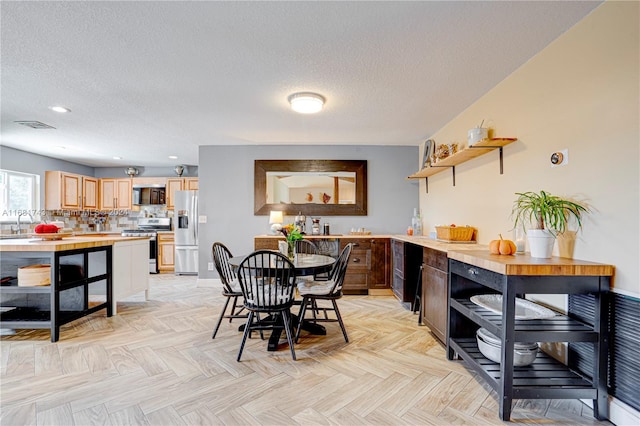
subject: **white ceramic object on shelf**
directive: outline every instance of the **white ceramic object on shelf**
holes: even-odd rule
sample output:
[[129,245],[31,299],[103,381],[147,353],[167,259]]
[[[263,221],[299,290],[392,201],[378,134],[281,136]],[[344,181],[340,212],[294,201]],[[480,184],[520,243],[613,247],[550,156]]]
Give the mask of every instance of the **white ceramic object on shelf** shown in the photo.
[[[500,364],[501,361],[501,340],[484,328],[479,328],[476,333],[478,348],[483,355],[490,360]],[[538,344],[534,342],[530,343],[518,342],[514,342],[514,348],[513,365],[516,367],[520,367],[527,366],[534,362],[538,351]]]
[[[555,312],[545,307],[525,299],[516,298],[515,303],[516,305],[515,320],[523,320],[546,319],[553,318],[556,314]],[[502,313],[502,294],[485,294],[470,297],[471,302],[479,306],[499,314]]]

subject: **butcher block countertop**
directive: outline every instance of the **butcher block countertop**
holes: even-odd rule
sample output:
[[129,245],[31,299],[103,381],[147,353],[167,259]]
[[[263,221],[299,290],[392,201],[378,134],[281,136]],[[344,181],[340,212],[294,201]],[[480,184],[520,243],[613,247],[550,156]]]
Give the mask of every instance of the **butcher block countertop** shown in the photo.
[[66,237],[60,240],[46,241],[34,238],[4,239],[0,241],[0,252],[47,252],[64,251],[97,247],[112,245],[117,242],[134,240],[139,239],[148,239],[148,237],[124,237],[117,234],[112,235],[98,236],[83,235],[85,236],[72,236]]
[[392,238],[396,240],[402,241],[448,253],[453,250],[477,250],[488,249],[488,246],[470,242],[461,242],[449,243],[437,240],[424,236],[393,235]]
[[558,257],[546,258],[532,258],[528,253],[513,255],[497,255],[489,253],[488,250],[477,250],[463,251],[453,250],[448,252],[448,257],[462,262],[505,275],[548,276],[612,276],[614,272],[614,266],[592,262]]

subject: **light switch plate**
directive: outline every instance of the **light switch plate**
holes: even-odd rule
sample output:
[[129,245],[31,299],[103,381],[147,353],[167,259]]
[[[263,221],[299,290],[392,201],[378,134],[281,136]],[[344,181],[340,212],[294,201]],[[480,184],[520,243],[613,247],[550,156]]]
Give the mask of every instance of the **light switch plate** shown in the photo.
[[207,223],[207,216],[205,215],[200,215],[198,219],[198,222],[201,223]]

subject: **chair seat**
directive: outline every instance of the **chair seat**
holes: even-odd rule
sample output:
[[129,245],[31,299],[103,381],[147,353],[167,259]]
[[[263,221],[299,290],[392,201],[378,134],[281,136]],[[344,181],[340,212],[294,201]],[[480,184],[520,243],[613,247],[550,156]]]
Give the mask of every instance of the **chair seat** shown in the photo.
[[299,292],[301,296],[310,295],[329,295],[333,289],[335,284],[335,280],[328,280],[326,281],[302,281],[298,282],[297,287]]
[[233,293],[237,293],[242,294],[242,292],[240,284],[238,279],[236,276],[230,283],[229,281],[229,285]]
[[[267,307],[270,306],[277,308],[285,304],[291,300],[291,298],[278,292],[277,289],[271,287],[266,290],[261,290],[255,293],[253,298],[251,297],[245,297],[245,301],[246,305]],[[259,287],[263,289],[264,285]]]

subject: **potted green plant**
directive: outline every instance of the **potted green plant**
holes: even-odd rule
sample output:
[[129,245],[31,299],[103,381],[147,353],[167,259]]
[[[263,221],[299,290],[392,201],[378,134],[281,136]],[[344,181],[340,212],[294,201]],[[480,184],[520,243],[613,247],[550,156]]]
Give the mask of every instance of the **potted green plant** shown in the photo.
[[582,214],[589,212],[587,207],[577,202],[556,196],[542,190],[538,193],[533,192],[515,193],[518,197],[514,203],[512,214],[515,218],[514,228],[520,226],[524,227],[531,226],[527,231],[527,236],[532,257],[549,258],[551,254],[556,237],[572,231],[568,228],[570,221],[574,220],[579,230],[582,225]]

